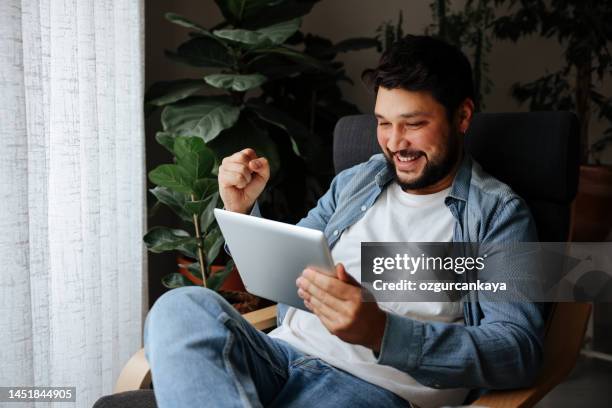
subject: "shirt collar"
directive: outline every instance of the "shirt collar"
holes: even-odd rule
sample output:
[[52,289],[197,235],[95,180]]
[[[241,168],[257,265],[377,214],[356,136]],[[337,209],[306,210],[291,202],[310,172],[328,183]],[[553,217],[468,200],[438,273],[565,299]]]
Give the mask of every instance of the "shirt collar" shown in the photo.
[[470,154],[464,153],[461,164],[460,165],[451,187],[451,190],[448,196],[449,197],[467,202],[468,198],[470,184],[471,180],[472,160]]

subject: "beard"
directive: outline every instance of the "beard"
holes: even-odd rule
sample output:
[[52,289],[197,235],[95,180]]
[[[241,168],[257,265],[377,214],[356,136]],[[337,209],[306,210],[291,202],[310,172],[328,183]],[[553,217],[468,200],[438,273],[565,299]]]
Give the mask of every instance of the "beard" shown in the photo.
[[451,142],[446,150],[436,157],[428,158],[424,152],[411,150],[408,152],[425,156],[427,160],[420,176],[409,182],[402,181],[400,178],[394,162],[393,161],[393,156],[388,149],[385,156],[389,170],[393,172],[395,180],[404,191],[409,190],[418,190],[432,185],[440,181],[450,173],[459,159],[461,154],[460,144],[462,140],[458,133],[450,136]]

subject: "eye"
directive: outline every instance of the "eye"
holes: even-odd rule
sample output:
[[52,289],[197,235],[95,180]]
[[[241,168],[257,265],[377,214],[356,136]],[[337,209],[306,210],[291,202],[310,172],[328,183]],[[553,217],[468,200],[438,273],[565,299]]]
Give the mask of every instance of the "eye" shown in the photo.
[[380,122],[379,121],[378,126],[385,127],[390,125],[390,123],[388,122]]
[[418,121],[420,122],[406,123],[407,126],[415,128],[416,127],[420,127],[426,124],[426,121]]

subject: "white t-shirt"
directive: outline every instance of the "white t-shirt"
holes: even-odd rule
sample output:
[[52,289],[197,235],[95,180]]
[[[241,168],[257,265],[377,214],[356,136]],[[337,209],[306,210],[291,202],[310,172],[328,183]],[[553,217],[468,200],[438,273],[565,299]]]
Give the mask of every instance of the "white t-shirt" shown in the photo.
[[[361,282],[360,256],[362,242],[451,242],[455,220],[443,201],[450,189],[427,195],[417,195],[404,192],[397,183],[391,183],[381,194],[374,204],[358,222],[345,230],[332,250],[332,256],[335,263],[343,263],[348,273]],[[286,341],[301,351],[319,358],[366,381],[382,387],[423,408],[447,405],[460,405],[467,395],[468,389],[435,389],[422,385],[408,374],[389,366],[379,364],[371,349],[342,341],[327,330],[316,315],[290,307],[281,325],[268,335]],[[458,302],[379,302],[380,307],[388,311],[423,321],[437,321],[463,323],[462,305]]]

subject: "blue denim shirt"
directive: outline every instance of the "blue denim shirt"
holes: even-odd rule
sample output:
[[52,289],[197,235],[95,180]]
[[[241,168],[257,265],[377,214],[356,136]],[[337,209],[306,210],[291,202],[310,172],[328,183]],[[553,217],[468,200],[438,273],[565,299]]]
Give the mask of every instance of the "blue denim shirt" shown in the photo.
[[[436,322],[424,322],[391,313],[387,314],[386,326],[378,359],[378,363],[392,366],[407,373],[424,385],[436,388],[505,389],[530,385],[536,377],[542,356],[542,345],[545,323],[541,305],[526,302],[508,303],[479,301],[475,293],[470,293],[470,302],[464,302],[464,325]],[[464,156],[445,203],[455,219],[453,241],[486,243],[535,242],[537,238],[534,222],[524,201],[506,185],[484,172],[480,166],[468,156]],[[323,231],[332,249],[345,229],[356,223],[374,203],[384,189],[394,178],[393,172],[387,166],[383,155],[378,153],[365,162],[342,171],[334,178],[329,189],[319,200],[317,204],[298,225]],[[288,307],[278,304],[278,324],[281,324]],[[253,215],[258,215],[258,209],[254,208]]]

